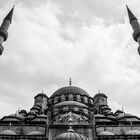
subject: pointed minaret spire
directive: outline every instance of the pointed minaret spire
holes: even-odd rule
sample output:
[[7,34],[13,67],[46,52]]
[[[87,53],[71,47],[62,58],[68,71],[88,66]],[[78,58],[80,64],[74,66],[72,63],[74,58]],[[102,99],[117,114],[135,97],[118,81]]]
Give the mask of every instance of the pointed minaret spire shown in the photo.
[[130,24],[133,20],[137,20],[137,18],[135,16],[128,7],[127,5],[126,5],[129,18],[130,22]]
[[8,21],[12,22],[12,18],[15,5],[13,7],[4,19],[5,20],[10,20]]
[[[140,47],[140,26],[138,20],[128,7],[126,4],[127,9],[130,22],[131,25],[133,30],[133,37],[135,41],[139,43],[139,45]],[[137,49],[140,56],[140,48],[139,46],[138,49]]]
[[12,21],[12,17],[14,8],[16,6],[13,6],[13,7],[4,19],[1,25],[0,30],[0,54],[1,56],[4,49],[2,45],[4,41],[6,41],[8,37],[8,30],[10,25]]

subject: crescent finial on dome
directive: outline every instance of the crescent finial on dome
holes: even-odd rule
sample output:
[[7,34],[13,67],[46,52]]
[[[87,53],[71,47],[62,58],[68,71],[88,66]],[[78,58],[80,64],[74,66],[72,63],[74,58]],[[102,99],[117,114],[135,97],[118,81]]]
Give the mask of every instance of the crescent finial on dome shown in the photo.
[[72,85],[72,81],[70,77],[69,82],[70,87]]

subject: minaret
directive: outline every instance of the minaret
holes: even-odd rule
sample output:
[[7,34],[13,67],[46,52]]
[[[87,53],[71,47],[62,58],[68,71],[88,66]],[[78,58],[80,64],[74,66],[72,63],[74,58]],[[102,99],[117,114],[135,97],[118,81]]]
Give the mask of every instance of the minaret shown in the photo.
[[138,52],[140,56],[140,26],[138,20],[128,7],[129,6],[126,6],[127,8],[129,19],[131,25],[134,32],[133,33],[133,37],[135,41],[139,43]]
[[12,18],[14,7],[13,5],[13,7],[4,19],[1,25],[0,30],[0,54],[1,56],[4,49],[2,45],[4,41],[6,41],[8,37],[8,29],[10,25],[12,22]]

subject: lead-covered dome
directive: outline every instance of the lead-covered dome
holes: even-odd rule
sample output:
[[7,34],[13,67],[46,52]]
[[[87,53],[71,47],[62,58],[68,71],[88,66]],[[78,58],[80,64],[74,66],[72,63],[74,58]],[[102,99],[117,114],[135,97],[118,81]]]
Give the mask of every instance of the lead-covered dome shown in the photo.
[[109,131],[103,131],[98,134],[98,135],[102,136],[103,135],[114,135],[114,133]]
[[70,130],[68,132],[60,134],[61,135],[56,136],[53,140],[87,140],[89,139],[84,136],[80,134],[74,132]]
[[125,135],[140,135],[140,131],[138,130],[131,130],[127,132],[126,131]]
[[58,96],[58,95],[70,93],[75,94],[85,95],[89,97],[89,94],[84,90],[78,87],[74,86],[65,86],[67,87],[63,87],[57,90],[53,93],[51,97]]
[[30,132],[26,135],[43,135],[42,132],[38,131],[33,131],[31,132]]
[[1,135],[16,135],[16,133],[14,131],[10,130],[3,130],[5,131],[1,131],[0,134]]

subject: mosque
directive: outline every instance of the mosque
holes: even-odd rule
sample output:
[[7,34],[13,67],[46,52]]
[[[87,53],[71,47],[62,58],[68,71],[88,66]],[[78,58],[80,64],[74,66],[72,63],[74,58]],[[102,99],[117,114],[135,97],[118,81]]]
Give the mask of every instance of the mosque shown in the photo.
[[[18,111],[17,113],[5,116],[0,119],[0,139],[19,140],[27,140],[31,139],[36,140],[119,140],[140,140],[140,118],[134,115],[125,112],[121,110],[117,110],[114,112],[112,112],[108,104],[107,97],[104,93],[96,93],[92,98],[84,89],[72,85],[70,79],[69,86],[62,87],[57,90],[49,97],[44,93],[37,94],[34,98],[34,103],[29,111],[23,109]],[[4,19],[0,28],[0,53],[2,56],[3,48],[2,43],[7,40],[8,34],[8,29],[12,21],[12,17],[14,8],[14,6]],[[135,41],[140,44],[140,27],[137,19],[127,6],[130,23],[134,31],[133,36]],[[139,47],[138,50],[139,53]]]

